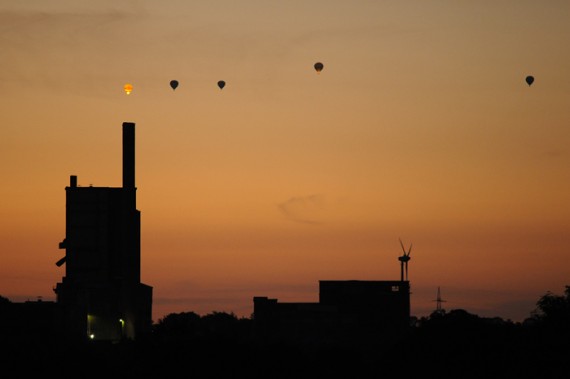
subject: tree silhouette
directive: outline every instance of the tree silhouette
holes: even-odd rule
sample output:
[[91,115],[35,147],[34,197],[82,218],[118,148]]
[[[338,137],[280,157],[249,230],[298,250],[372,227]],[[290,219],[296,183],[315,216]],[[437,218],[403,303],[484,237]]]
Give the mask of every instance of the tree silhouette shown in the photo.
[[172,313],[160,319],[157,324],[154,325],[154,334],[166,339],[175,339],[177,340],[195,337],[198,332],[200,321],[200,316],[194,312],[183,312],[179,313]]
[[0,306],[3,306],[11,303],[11,301],[7,298],[4,297],[0,295]]
[[536,304],[536,308],[533,313],[533,317],[537,320],[557,327],[561,327],[566,329],[570,328],[570,286],[566,285],[565,288],[564,295],[556,295],[549,291],[538,300]]

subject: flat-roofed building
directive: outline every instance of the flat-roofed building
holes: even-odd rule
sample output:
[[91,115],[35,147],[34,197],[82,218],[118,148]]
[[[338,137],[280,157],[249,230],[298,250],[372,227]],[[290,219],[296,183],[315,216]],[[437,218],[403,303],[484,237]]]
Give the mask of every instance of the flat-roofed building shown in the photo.
[[276,299],[265,297],[254,297],[254,322],[257,333],[262,336],[291,339],[373,339],[398,336],[406,332],[410,325],[410,289],[408,281],[371,281],[349,280],[345,281],[321,280],[319,284],[319,303],[281,303]]

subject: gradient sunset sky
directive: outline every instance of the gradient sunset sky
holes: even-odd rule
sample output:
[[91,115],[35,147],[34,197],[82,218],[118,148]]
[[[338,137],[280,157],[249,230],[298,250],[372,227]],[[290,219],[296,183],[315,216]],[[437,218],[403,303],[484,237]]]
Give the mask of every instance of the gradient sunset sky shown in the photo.
[[[560,294],[570,281],[570,4],[567,0],[534,1],[400,0],[387,1],[291,0],[152,1],[0,0],[0,295],[15,301],[56,299],[52,290],[66,272],[54,263],[65,254],[58,246],[65,236],[65,188],[74,174],[80,186],[121,187],[122,122],[136,122],[136,187],[142,222],[142,282],[153,287],[153,321],[173,312],[231,312],[248,318],[253,311],[253,296],[267,296],[283,302],[318,302],[318,280],[399,280],[400,242],[413,245],[409,267],[412,315],[423,316],[433,312],[438,285],[447,309],[461,308],[482,316],[497,316],[518,321],[528,317],[539,297],[548,291]],[[325,66],[319,75],[312,66],[318,60]],[[134,85],[130,96],[123,92],[125,82]],[[527,74],[536,77],[531,87],[524,81]],[[174,92],[168,83],[175,78],[180,84]],[[216,86],[219,80],[227,81],[223,91]]]

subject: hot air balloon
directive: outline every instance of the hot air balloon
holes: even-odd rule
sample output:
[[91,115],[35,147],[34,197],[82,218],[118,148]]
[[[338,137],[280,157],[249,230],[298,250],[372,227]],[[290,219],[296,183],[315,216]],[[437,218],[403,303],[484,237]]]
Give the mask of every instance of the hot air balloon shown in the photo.
[[224,82],[226,81],[221,80],[219,82],[218,80],[218,84],[217,82],[219,88],[222,89],[224,88],[226,83]]
[[525,79],[526,83],[530,86],[534,81],[534,77],[532,76],[527,76]]
[[125,84],[124,86],[124,90],[127,95],[128,95],[132,92],[133,88],[134,87],[130,84]]
[[318,74],[319,73],[320,73],[324,67],[323,63],[319,62],[318,62],[314,64],[314,68]]
[[174,90],[178,87],[179,83],[177,80],[171,80],[170,83],[171,88]]

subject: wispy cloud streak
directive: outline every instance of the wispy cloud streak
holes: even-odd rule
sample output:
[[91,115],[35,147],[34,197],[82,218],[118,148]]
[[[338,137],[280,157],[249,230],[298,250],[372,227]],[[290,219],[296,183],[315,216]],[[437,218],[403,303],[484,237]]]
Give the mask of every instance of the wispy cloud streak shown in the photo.
[[282,215],[288,219],[295,222],[307,224],[315,224],[313,225],[324,224],[322,219],[325,206],[325,201],[324,196],[317,194],[301,197],[293,197],[284,202],[278,204],[278,208]]

